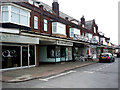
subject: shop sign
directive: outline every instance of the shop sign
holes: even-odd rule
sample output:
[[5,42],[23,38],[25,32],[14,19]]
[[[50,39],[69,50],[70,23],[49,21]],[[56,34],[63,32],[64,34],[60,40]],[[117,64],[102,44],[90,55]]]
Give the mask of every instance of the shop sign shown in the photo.
[[97,48],[97,46],[95,45],[91,45],[92,48]]
[[87,39],[86,37],[74,34],[74,38],[75,40],[88,41],[88,37]]
[[64,41],[57,41],[57,43],[56,41],[57,45],[69,46],[73,46],[73,43]]
[[20,43],[33,44],[39,44],[39,38],[31,37],[23,36],[19,35],[7,34],[0,34],[0,41],[3,42],[7,42],[16,43]]

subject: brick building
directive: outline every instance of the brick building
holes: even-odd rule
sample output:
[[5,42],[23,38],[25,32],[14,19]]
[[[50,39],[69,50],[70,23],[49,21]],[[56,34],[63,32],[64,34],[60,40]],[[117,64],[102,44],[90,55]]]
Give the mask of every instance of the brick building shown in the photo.
[[13,69],[25,68],[30,67],[39,66],[39,63],[46,62],[51,62],[53,63],[65,61],[75,60],[78,58],[77,57],[90,55],[94,57],[92,58],[97,58],[99,53],[103,52],[104,47],[106,47],[109,42],[110,38],[105,37],[103,33],[98,31],[98,26],[95,21],[94,19],[90,21],[85,21],[84,15],[80,20],[77,20],[59,11],[59,4],[57,0],[54,0],[51,7],[41,2],[34,1],[30,0],[26,1],[28,2],[7,2],[1,3],[0,8],[1,6],[1,16],[2,20],[1,21],[2,25],[0,28],[0,33],[2,33],[1,37],[2,43],[1,41],[2,51],[2,69],[6,70]]

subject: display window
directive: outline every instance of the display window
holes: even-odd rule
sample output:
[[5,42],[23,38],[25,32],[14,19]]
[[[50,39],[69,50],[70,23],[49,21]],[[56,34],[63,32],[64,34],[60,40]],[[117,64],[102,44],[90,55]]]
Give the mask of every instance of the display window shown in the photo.
[[35,46],[33,45],[17,46],[18,45],[14,46],[9,46],[7,45],[5,46],[6,45],[2,46],[2,68],[1,69],[13,68],[20,67],[28,66],[35,65]]
[[2,46],[2,69],[6,68],[19,67],[20,67],[21,60],[20,59],[20,46]]

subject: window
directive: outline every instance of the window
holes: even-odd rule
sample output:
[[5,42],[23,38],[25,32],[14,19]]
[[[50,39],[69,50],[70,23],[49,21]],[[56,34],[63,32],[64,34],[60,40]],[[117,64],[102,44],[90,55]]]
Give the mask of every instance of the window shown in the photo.
[[16,7],[12,6],[11,11],[11,22],[19,24],[20,22],[20,9]]
[[74,29],[72,28],[70,28],[70,37],[74,37]]
[[57,30],[57,26],[56,28],[57,24],[58,23],[52,23],[52,32],[55,32],[56,34]]
[[34,16],[34,29],[38,29],[38,17],[36,16]]
[[26,10],[22,9],[24,8],[19,8],[15,6],[9,5],[5,5],[7,6],[2,6],[2,22],[8,22],[8,21],[12,23],[18,24],[26,26],[29,26],[29,24],[30,12]]
[[33,4],[33,1],[31,0],[27,1],[31,4]]
[[96,33],[96,28],[94,26],[94,33]]
[[47,25],[48,23],[46,19],[44,19],[44,31],[47,31]]
[[84,23],[83,25],[82,23],[82,27],[85,27]]
[[7,22],[8,20],[8,6],[2,6],[2,22]]
[[48,46],[47,49],[47,58],[56,58],[54,57],[59,58],[60,58],[60,46]]
[[59,34],[66,35],[66,25],[62,24],[63,23],[53,22],[52,25],[52,33],[55,34]]

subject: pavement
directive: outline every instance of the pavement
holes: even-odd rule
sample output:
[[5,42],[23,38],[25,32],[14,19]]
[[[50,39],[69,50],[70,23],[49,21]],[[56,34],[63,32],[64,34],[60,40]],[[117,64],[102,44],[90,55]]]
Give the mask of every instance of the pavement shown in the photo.
[[13,70],[5,71],[2,72],[2,76],[1,80],[2,79],[1,81],[3,82],[12,83],[23,82],[39,78],[44,77],[46,77],[54,75],[70,70],[77,68],[78,68],[89,65],[93,64],[98,62],[98,59],[93,59],[95,60],[90,61],[92,60],[82,62],[78,61],[73,62],[73,61],[68,62],[64,62],[53,64],[42,64],[38,67],[34,67],[22,69]]

